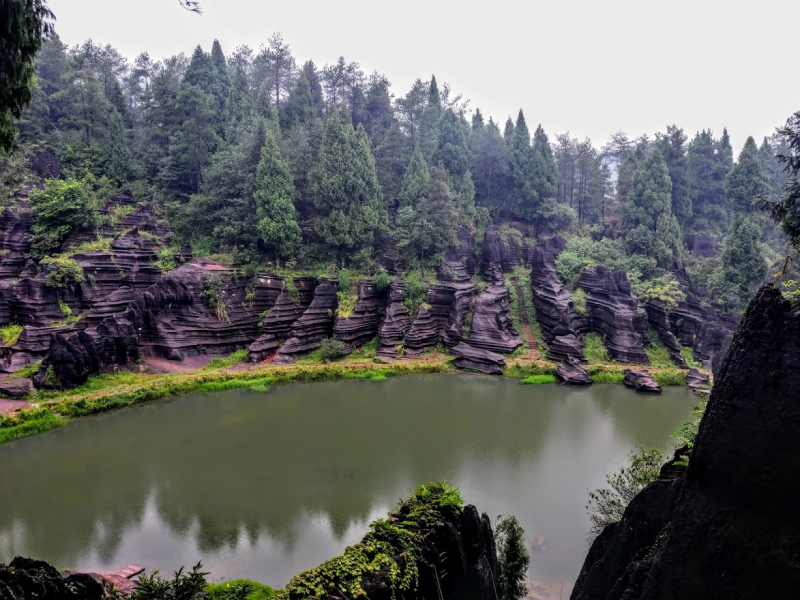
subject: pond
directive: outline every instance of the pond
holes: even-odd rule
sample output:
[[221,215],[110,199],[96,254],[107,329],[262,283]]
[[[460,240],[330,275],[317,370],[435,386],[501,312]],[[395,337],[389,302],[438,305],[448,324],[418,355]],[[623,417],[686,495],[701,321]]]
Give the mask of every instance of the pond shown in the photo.
[[459,374],[398,377],[382,382],[352,380],[279,386],[266,393],[232,391],[170,399],[83,419],[59,430],[0,446],[0,563],[19,555],[41,558],[60,568],[109,570],[135,564],[167,572],[202,560],[213,581],[246,576],[278,587],[296,574],[342,552],[346,546],[359,540],[373,519],[384,516],[397,500],[421,483],[444,479],[460,487],[465,500],[494,519],[501,514],[516,514],[535,547],[531,572],[536,585],[568,595],[584,558],[589,521],[585,511],[587,490],[604,485],[604,475],[624,465],[628,452],[641,447],[675,448],[670,433],[690,417],[695,398],[683,389],[667,387],[661,396],[640,396],[618,384],[575,389],[552,385],[524,386],[514,379]]

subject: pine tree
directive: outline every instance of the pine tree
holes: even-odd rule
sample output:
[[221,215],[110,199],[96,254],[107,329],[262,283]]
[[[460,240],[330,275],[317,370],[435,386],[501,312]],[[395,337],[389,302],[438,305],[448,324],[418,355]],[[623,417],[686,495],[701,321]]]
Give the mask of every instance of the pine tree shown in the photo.
[[692,216],[692,203],[690,193],[690,185],[688,161],[686,153],[686,145],[687,138],[682,130],[674,125],[667,127],[666,135],[658,135],[656,139],[656,145],[659,149],[668,167],[672,186],[672,211],[680,223],[684,223]]
[[258,93],[255,105],[255,112],[257,116],[266,121],[274,123],[278,122],[276,111],[272,103],[269,90],[265,84],[262,84]]
[[715,231],[719,232],[726,229],[727,217],[724,183],[727,172],[723,163],[726,162],[717,151],[717,145],[710,131],[705,130],[698,133],[687,148],[687,155],[693,215],[690,220],[691,228],[696,231],[706,233]]
[[535,179],[536,175],[534,161],[534,155],[529,131],[522,111],[520,109],[510,142],[509,157],[514,185],[515,200],[512,213],[514,218],[528,222],[532,221],[539,207],[535,186]]
[[119,113],[115,109],[112,113],[108,137],[105,150],[106,159],[105,172],[108,177],[117,185],[121,185],[127,181],[130,175],[132,156],[127,142],[127,138],[123,121]]
[[221,114],[224,110],[230,91],[231,83],[228,70],[227,62],[219,41],[215,39],[213,43],[210,58],[213,71],[213,79],[212,92],[217,100],[217,111]]
[[762,228],[756,215],[738,215],[735,220],[729,234],[725,240],[723,252],[721,257],[722,267],[710,277],[709,286],[713,294],[722,300],[730,308],[743,308],[766,277],[768,268],[760,242]]
[[298,124],[305,124],[316,118],[317,111],[314,105],[314,97],[308,80],[302,71],[296,81],[293,89],[284,103],[281,109],[280,121],[281,127],[284,131],[288,130]]
[[514,123],[510,116],[508,117],[505,124],[504,128],[503,137],[504,141],[510,146],[512,142],[513,138],[514,130]]
[[225,106],[225,138],[228,143],[235,143],[243,133],[242,128],[247,126],[255,115],[254,104],[246,74],[243,67],[239,65],[235,68]]
[[671,193],[672,185],[669,175],[669,170],[659,150],[655,149],[647,157],[634,174],[629,197],[630,203],[637,213],[638,223],[648,226],[654,234],[657,230],[658,219],[664,214],[671,211]]
[[305,77],[309,85],[313,99],[313,104],[318,116],[322,116],[325,106],[323,90],[319,73],[313,61],[307,61],[302,67],[301,72]]
[[762,170],[755,141],[752,137],[748,137],[736,163],[729,172],[725,182],[725,190],[730,213],[736,212],[751,213],[758,208],[758,202],[765,202],[769,187],[768,182]]
[[199,87],[205,93],[211,95],[215,95],[215,69],[209,54],[204,51],[200,45],[195,48],[185,73],[184,80],[187,84]]
[[400,208],[407,207],[415,209],[423,196],[427,193],[430,180],[430,174],[428,166],[423,154],[418,148],[415,148],[404,177],[401,191],[399,195]]
[[440,94],[435,76],[432,76],[428,90],[428,95],[427,102],[424,109],[420,130],[420,147],[427,159],[431,159],[436,151],[437,147],[439,124],[443,114]]
[[267,135],[266,142],[261,150],[256,176],[256,189],[254,195],[258,233],[261,241],[271,255],[275,257],[276,266],[280,267],[281,257],[289,256],[296,250],[301,238],[301,231],[297,222],[295,208],[293,203],[294,191],[291,174],[288,166],[281,156],[279,148],[272,135]]
[[441,163],[452,176],[460,179],[469,168],[470,160],[470,155],[468,141],[468,128],[466,122],[452,110],[448,108],[439,121],[437,147],[432,160],[436,163]]
[[547,199],[552,199],[556,198],[558,179],[558,171],[548,138],[540,124],[534,133],[532,151],[532,162],[533,176],[532,185],[535,196],[536,202],[540,203]]
[[357,252],[370,250],[377,234],[382,230],[385,222],[376,170],[367,135],[361,127],[357,134],[352,127],[347,109],[340,107],[333,110],[326,122],[317,165],[311,175],[312,192],[316,209],[315,230],[326,245],[336,252],[342,266],[344,267],[347,256]]

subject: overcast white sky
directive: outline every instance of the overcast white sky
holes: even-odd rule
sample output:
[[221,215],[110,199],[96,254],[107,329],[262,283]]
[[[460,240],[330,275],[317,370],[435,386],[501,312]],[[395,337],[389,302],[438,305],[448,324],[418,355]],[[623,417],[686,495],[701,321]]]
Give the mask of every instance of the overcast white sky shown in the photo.
[[290,46],[299,64],[311,58],[320,66],[340,57],[359,62],[366,73],[376,70],[389,76],[395,95],[403,95],[418,76],[426,80],[432,74],[472,101],[470,105],[502,122],[521,107],[531,128],[541,122],[550,136],[567,131],[601,145],[620,128],[633,136],[658,131],[675,122],[691,136],[699,129],[711,128],[717,136],[727,125],[737,152],[749,134],[760,140],[800,107],[800,79],[796,68],[797,26],[800,21],[800,0],[546,0],[471,2],[447,0],[405,0],[393,3],[377,0],[202,0],[203,17],[182,10],[176,0],[48,0],[57,17],[56,28],[65,44],[73,45],[90,38],[99,43],[111,43],[130,59],[147,50],[154,59],[192,50],[199,43],[208,51],[214,38],[219,39],[227,55],[243,43],[256,49],[278,30]]

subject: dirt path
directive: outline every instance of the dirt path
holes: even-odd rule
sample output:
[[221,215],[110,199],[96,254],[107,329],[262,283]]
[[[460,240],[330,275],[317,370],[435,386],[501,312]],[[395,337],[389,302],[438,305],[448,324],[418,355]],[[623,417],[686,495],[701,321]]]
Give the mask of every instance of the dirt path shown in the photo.
[[535,360],[539,358],[538,343],[535,335],[531,326],[524,299],[524,296],[516,278],[512,278],[511,282],[515,289],[517,296],[517,306],[519,317],[521,331],[529,347],[528,353],[524,360]]

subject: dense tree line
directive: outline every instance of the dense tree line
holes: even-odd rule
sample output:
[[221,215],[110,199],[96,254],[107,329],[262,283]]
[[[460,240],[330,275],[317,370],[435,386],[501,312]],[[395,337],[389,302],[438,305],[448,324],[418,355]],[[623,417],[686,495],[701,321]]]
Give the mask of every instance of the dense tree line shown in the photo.
[[[754,272],[763,280],[764,242],[778,248],[782,238],[758,212],[781,196],[785,175],[776,156],[786,149],[785,135],[764,139],[760,146],[750,137],[736,159],[726,130],[718,139],[707,129],[691,138],[677,126],[633,140],[620,131],[602,149],[564,133],[550,138],[540,126],[530,127],[522,111],[501,126],[435,80],[417,80],[406,94],[395,98],[385,75],[364,73],[358,63],[340,60],[320,68],[312,61],[299,65],[278,33],[257,51],[244,46],[227,56],[219,43],[156,62],[145,52],[131,63],[112,47],[88,42],[69,49],[53,34],[38,53],[33,103],[17,123],[23,147],[53,150],[69,178],[90,182],[96,190],[126,190],[139,200],[153,200],[174,233],[176,246],[190,241],[198,252],[228,252],[241,262],[305,265],[333,260],[339,265],[368,265],[379,252],[398,252],[410,267],[434,268],[464,227],[474,232],[491,223],[512,222],[531,236],[560,230],[610,242],[635,265],[630,274],[649,280],[672,272],[703,291],[739,289],[737,305],[756,283],[738,281],[733,263],[746,248],[753,256]],[[698,233],[715,236],[723,253],[713,264],[698,264],[686,250]]]

